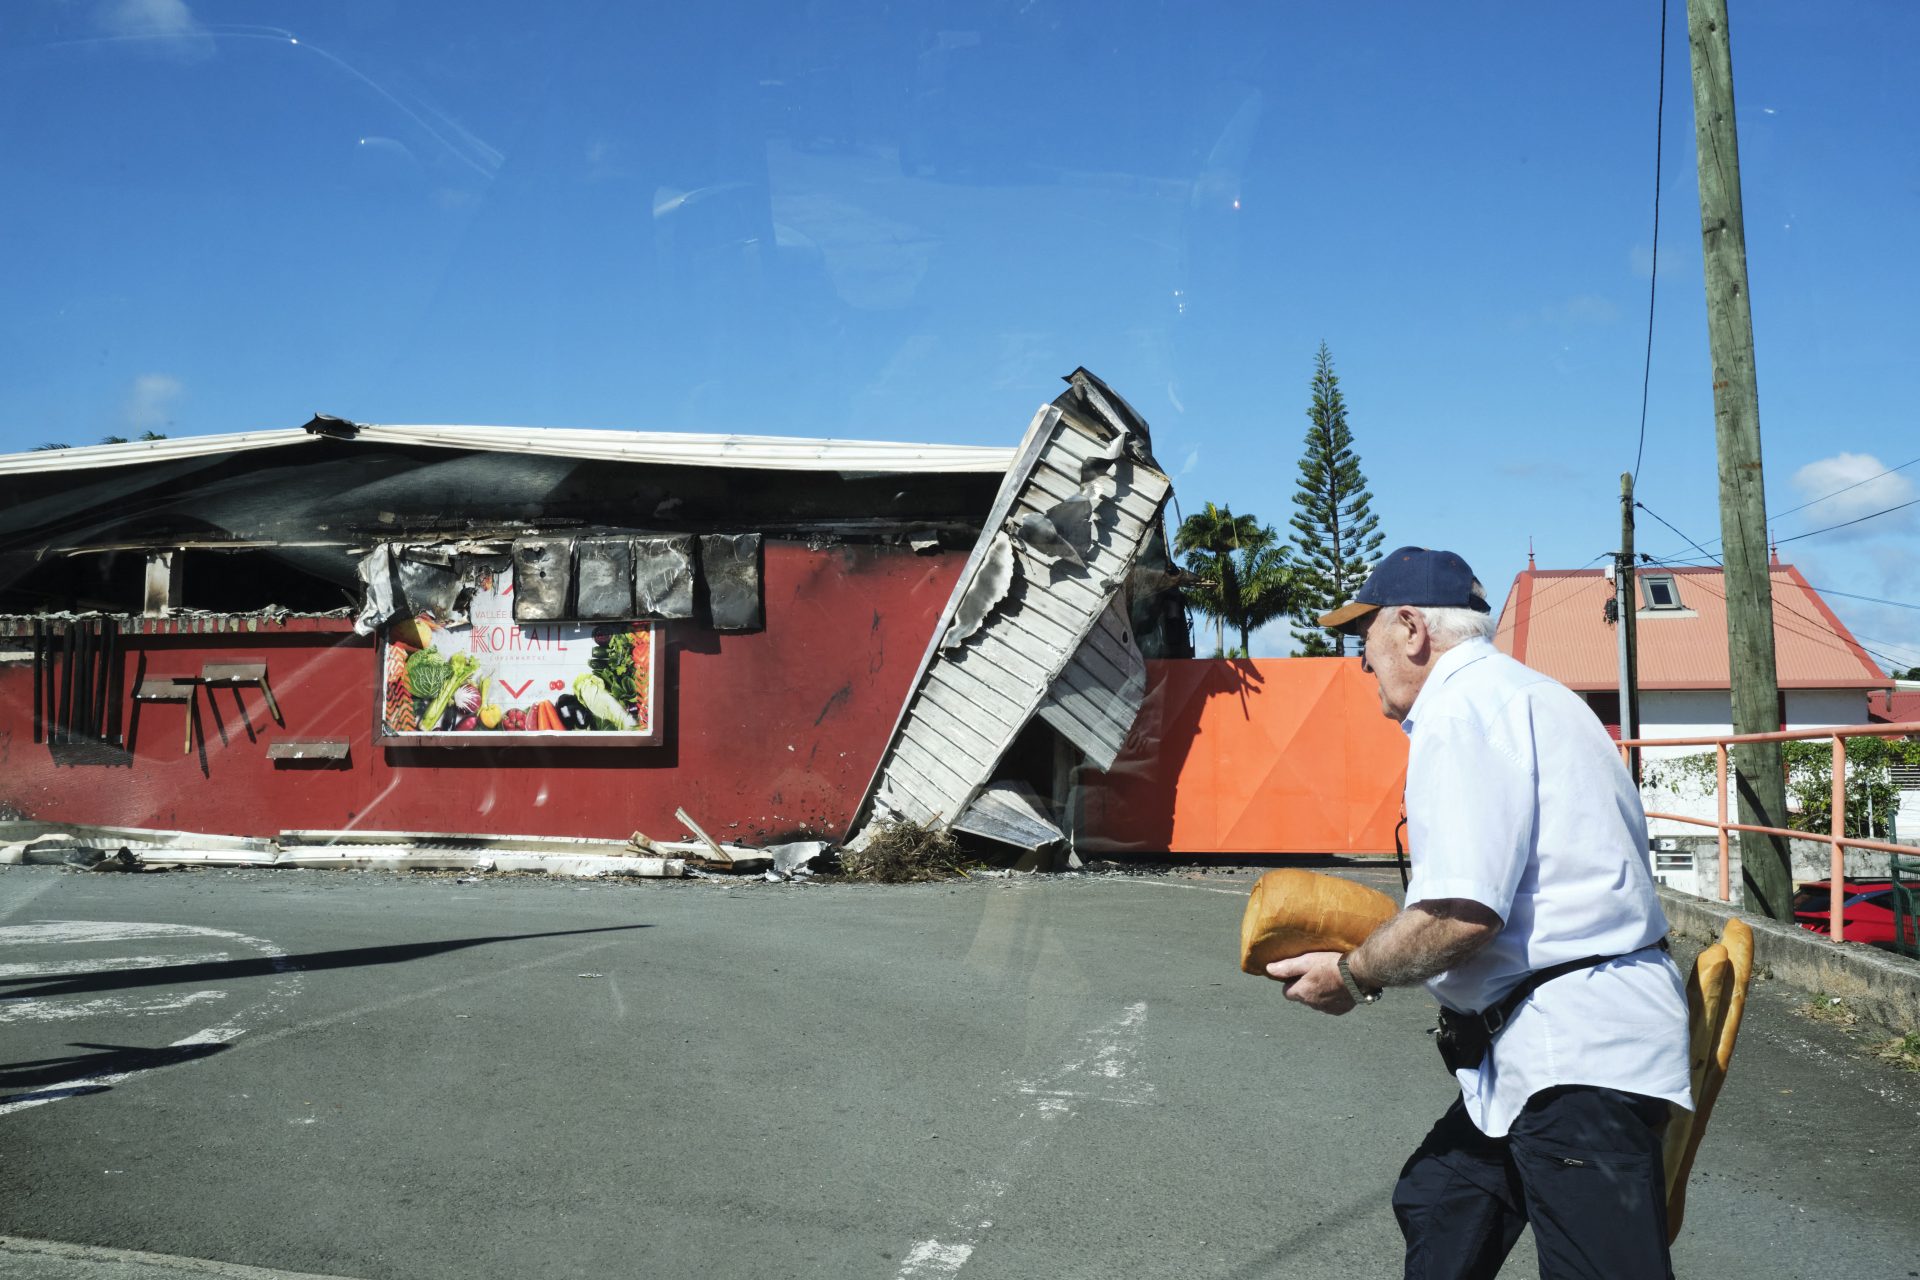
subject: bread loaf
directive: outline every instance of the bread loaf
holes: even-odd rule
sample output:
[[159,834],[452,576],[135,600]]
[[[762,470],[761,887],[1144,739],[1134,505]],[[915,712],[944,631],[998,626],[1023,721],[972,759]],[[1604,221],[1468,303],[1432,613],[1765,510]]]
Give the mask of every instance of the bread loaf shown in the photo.
[[1283,868],[1267,872],[1253,885],[1243,917],[1241,939],[1241,968],[1246,973],[1263,976],[1268,963],[1316,951],[1351,951],[1398,910],[1393,900],[1383,893],[1345,879],[1299,869]]
[[1741,920],[1728,921],[1721,940],[1700,953],[1688,984],[1690,1085],[1695,1108],[1689,1112],[1674,1106],[1662,1144],[1667,1184],[1669,1242],[1676,1239],[1683,1222],[1687,1181],[1731,1058],[1752,973],[1753,945],[1751,929]]

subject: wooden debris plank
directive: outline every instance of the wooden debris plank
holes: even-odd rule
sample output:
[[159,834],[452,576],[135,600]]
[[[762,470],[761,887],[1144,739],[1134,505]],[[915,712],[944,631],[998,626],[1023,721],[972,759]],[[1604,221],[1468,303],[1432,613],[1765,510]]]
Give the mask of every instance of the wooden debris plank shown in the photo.
[[974,672],[979,678],[1001,688],[1017,702],[1030,708],[1051,682],[1052,672],[994,632],[987,631],[968,643],[967,657],[976,657],[991,670]]
[[915,712],[923,716],[923,731],[930,731],[959,747],[974,759],[991,759],[999,752],[996,743],[1005,738],[1005,726],[989,721],[993,728],[985,732],[976,723],[969,723],[979,714],[965,707],[965,700],[944,689],[936,690],[931,683],[922,687],[927,694]]
[[[1078,726],[1080,732],[1073,732],[1057,722],[1049,720],[1068,733],[1091,756],[1103,756],[1109,764],[1124,744],[1125,732],[1115,723],[1113,707],[1121,701],[1117,694],[1095,687],[1083,676],[1076,682],[1073,667],[1069,669],[1051,692],[1047,705],[1058,710]],[[1100,750],[1088,749],[1095,744]]]
[[954,828],[1029,850],[1035,850],[1064,839],[1064,834],[1045,811],[1038,798],[1024,783],[1001,782],[984,789],[953,824]]
[[933,752],[915,740],[910,732],[903,735],[896,745],[896,755],[924,779],[930,789],[928,793],[930,801],[937,800],[940,812],[949,816],[957,813],[973,787],[955,768],[938,759]]
[[[1009,603],[1020,609],[1047,619],[1078,634],[1086,629],[1089,618],[1096,617],[1105,611],[1107,598],[1083,578],[1069,575],[1057,583],[1044,587],[1024,581],[1018,590],[1010,595]],[[1061,591],[1060,587],[1068,587],[1069,591]]]
[[1003,719],[983,710],[975,700],[937,677],[930,677],[923,687],[928,701],[951,717],[980,740],[983,749],[990,749],[992,743],[1002,741],[1019,727],[1017,720]]
[[982,715],[1012,732],[1028,715],[1024,702],[1016,701],[1005,692],[984,681],[970,669],[970,663],[957,661],[939,664],[929,678],[929,682],[950,690],[980,710]]

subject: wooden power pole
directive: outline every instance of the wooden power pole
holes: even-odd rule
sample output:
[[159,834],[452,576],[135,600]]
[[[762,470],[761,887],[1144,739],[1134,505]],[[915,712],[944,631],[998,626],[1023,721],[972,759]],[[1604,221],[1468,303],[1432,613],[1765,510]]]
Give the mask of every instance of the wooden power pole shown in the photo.
[[[1726,0],[1687,0],[1717,450],[1733,721],[1736,733],[1773,732],[1780,725],[1758,407]],[[1771,743],[1740,745],[1734,751],[1741,823],[1784,829],[1787,817],[1781,748]],[[1746,905],[1778,920],[1792,920],[1790,851],[1786,838],[1741,833],[1740,844]]]
[[[1626,736],[1645,737],[1639,709],[1637,666],[1637,616],[1639,600],[1635,570],[1633,474],[1624,472],[1621,477],[1622,538],[1616,566],[1622,647],[1621,674],[1621,725],[1630,727]],[[1630,750],[1629,770],[1637,784],[1641,776],[1641,751],[1636,748]]]

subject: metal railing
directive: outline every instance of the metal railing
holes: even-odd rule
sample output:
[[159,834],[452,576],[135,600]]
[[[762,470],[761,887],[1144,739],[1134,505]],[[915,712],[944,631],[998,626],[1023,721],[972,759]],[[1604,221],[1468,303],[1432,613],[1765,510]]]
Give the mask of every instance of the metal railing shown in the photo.
[[[1718,836],[1718,894],[1720,901],[1730,901],[1729,831],[1739,831],[1820,842],[1830,846],[1830,936],[1836,941],[1844,941],[1844,849],[1851,848],[1913,857],[1916,847],[1845,835],[1845,806],[1846,739],[1857,737],[1886,738],[1920,735],[1920,721],[1894,724],[1870,724],[1726,736],[1622,740],[1618,747],[1631,768],[1631,750],[1655,747],[1710,746],[1716,749],[1717,821],[1681,814],[1647,811],[1645,817],[1715,828]],[[1728,747],[1739,744],[1814,740],[1832,739],[1832,811],[1831,834],[1728,822]]]

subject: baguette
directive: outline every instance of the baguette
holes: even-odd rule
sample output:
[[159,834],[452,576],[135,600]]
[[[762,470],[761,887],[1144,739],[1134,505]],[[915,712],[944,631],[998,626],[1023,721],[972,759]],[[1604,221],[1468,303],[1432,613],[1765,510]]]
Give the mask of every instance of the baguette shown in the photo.
[[1676,1239],[1683,1223],[1687,1181],[1731,1059],[1752,974],[1753,940],[1749,926],[1734,918],[1727,923],[1721,941],[1704,950],[1697,959],[1688,986],[1690,1083],[1694,1106],[1692,1112],[1673,1106],[1663,1145],[1669,1241]]
[[1241,969],[1247,973],[1263,977],[1268,963],[1316,951],[1351,951],[1398,910],[1393,900],[1383,893],[1345,879],[1293,868],[1269,870],[1254,885],[1244,911],[1241,934]]

